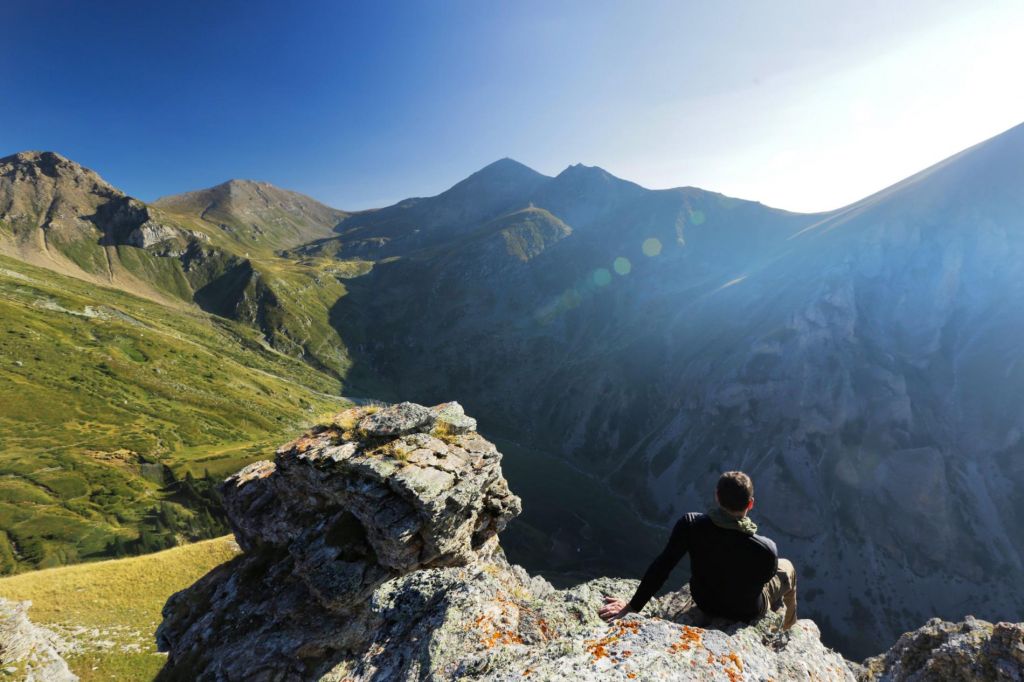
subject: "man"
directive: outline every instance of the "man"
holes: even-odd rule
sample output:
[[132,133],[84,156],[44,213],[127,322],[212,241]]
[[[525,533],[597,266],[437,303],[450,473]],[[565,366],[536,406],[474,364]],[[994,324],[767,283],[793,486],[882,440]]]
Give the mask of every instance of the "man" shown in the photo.
[[662,586],[681,558],[689,551],[691,563],[690,593],[698,607],[707,615],[748,622],[758,619],[770,609],[785,607],[783,627],[788,630],[796,621],[796,570],[789,560],[779,559],[775,542],[756,534],[757,526],[747,515],[754,506],[753,485],[749,476],[739,470],[723,473],[716,486],[715,499],[718,506],[706,514],[688,513],[678,521],[664,550],[651,564],[630,601],[607,596],[599,614],[602,619],[612,621],[631,612],[639,612]]

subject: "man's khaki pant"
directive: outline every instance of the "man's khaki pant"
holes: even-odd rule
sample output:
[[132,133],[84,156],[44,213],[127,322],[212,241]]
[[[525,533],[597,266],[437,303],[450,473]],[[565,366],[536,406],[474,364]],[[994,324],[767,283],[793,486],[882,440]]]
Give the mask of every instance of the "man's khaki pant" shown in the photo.
[[764,599],[769,608],[774,611],[785,606],[785,611],[783,625],[783,629],[790,629],[797,619],[797,587],[795,567],[789,560],[779,558],[776,575],[765,585],[763,592]]

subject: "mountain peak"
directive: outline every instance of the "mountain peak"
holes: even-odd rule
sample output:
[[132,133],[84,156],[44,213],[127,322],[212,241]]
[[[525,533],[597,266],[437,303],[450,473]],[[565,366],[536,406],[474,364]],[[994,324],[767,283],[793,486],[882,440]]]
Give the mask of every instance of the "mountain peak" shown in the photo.
[[509,157],[504,157],[485,166],[454,186],[453,189],[474,180],[479,181],[484,180],[489,181],[536,182],[546,177],[528,166]]
[[33,181],[41,176],[47,176],[53,181],[65,180],[69,181],[77,179],[74,184],[101,190],[105,194],[124,194],[111,186],[94,171],[54,151],[25,150],[0,159],[0,174],[16,182]]
[[482,198],[498,199],[502,201],[524,198],[548,177],[517,161],[507,157],[498,160],[477,171],[436,197],[443,200],[463,200],[470,198],[474,201],[478,201]]
[[234,178],[209,188],[163,197],[153,202],[156,207],[176,213],[190,215],[217,225],[235,239],[249,246],[261,245],[279,249],[333,235],[333,228],[348,214],[323,204],[301,193],[283,189],[264,181]]
[[240,178],[232,178],[210,189],[226,188],[229,189],[239,189],[262,188],[283,191],[288,191],[277,187],[269,182]]
[[515,171],[526,171],[536,173],[532,168],[510,157],[503,157],[483,167],[479,172],[487,172],[500,171],[504,172]]
[[560,173],[555,178],[575,178],[608,181],[629,182],[613,175],[604,169],[598,166],[589,166],[581,163],[577,163],[568,166]]
[[68,158],[56,152],[50,151],[25,150],[2,158],[0,158],[0,162],[40,163],[50,163],[69,162]]

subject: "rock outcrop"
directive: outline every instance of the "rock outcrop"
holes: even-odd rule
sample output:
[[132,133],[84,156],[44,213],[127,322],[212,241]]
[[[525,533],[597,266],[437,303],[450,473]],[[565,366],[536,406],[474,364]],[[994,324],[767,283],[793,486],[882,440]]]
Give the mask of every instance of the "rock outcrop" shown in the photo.
[[0,597],[0,674],[29,682],[76,682],[79,678],[71,672],[61,655],[69,647],[59,636],[47,629],[32,623],[26,614],[32,602],[12,602]]
[[152,248],[160,245],[164,247],[158,250],[159,255],[166,256],[181,256],[186,252],[188,245],[195,241],[209,241],[209,237],[202,233],[163,224],[150,219],[146,221],[127,234],[126,243],[139,248]]
[[354,407],[277,451],[275,460],[254,463],[228,479],[222,487],[226,509],[244,554],[168,600],[157,640],[170,655],[161,679],[216,680],[563,680],[567,679],[652,680],[855,680],[854,669],[837,653],[821,645],[817,625],[805,619],[784,635],[774,614],[753,625],[702,622],[685,589],[653,601],[642,614],[607,625],[596,616],[604,594],[629,595],[637,582],[602,578],[562,591],[506,561],[496,536],[520,511],[520,500],[510,492],[500,469],[501,453],[475,431],[475,423],[456,402],[430,408],[405,402],[388,408]]
[[970,617],[958,624],[933,619],[920,629],[904,634],[888,652],[866,661],[859,682],[927,682],[1024,681],[1024,624],[1001,623],[993,624]]

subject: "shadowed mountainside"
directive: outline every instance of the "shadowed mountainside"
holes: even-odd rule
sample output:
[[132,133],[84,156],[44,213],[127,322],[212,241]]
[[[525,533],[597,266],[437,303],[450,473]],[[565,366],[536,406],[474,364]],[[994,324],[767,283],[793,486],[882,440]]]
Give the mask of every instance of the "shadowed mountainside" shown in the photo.
[[809,606],[829,640],[855,656],[867,655],[929,617],[961,618],[969,607],[990,618],[1008,618],[1024,607],[1015,584],[1024,578],[1024,513],[1012,492],[1023,483],[1020,338],[1024,326],[1024,284],[1019,265],[1024,257],[1024,127],[1015,128],[850,207],[821,215],[796,215],[690,188],[650,192],[592,167],[571,167],[555,178],[527,176],[506,161],[476,174],[519,195],[479,196],[462,209],[450,193],[397,205],[339,227],[338,236],[303,250],[387,255],[339,301],[332,314],[349,348],[358,349],[350,379],[373,387],[381,397],[401,395],[428,402],[456,394],[491,430],[561,455],[595,475],[649,519],[667,524],[680,512],[704,508],[719,470],[740,467],[755,476],[763,522],[804,568]]

